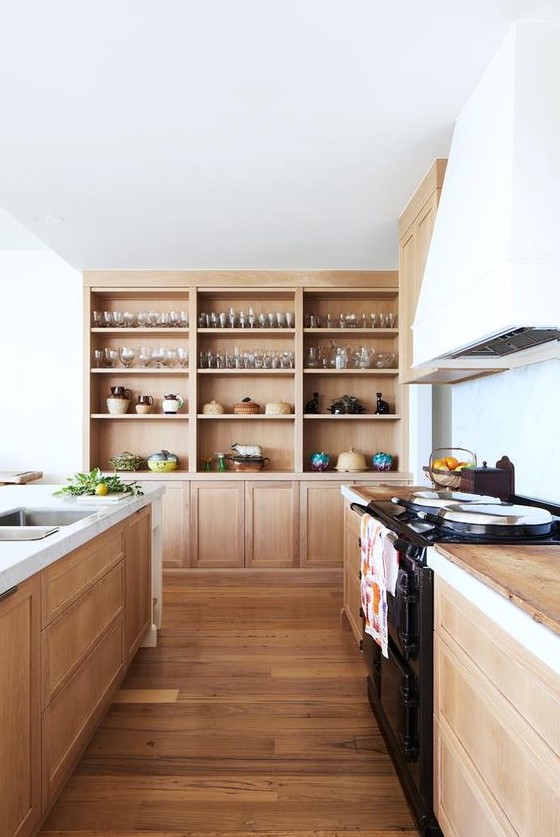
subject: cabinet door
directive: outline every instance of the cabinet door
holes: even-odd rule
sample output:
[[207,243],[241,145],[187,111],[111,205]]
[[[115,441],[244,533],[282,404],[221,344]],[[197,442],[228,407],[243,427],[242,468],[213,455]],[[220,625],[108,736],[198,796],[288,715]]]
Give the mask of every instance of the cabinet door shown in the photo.
[[191,553],[190,566],[200,568],[225,568],[244,567],[244,483],[240,481],[219,481],[218,477],[216,482],[202,481],[191,482],[190,522],[191,542]]
[[298,509],[298,484],[290,481],[267,482],[255,481],[247,481],[246,486],[246,548],[245,565],[252,567],[272,567],[277,568],[297,566],[299,548]]
[[360,578],[361,553],[360,546],[360,517],[349,508],[349,504],[346,504],[344,512],[345,523],[344,538],[344,567],[343,590],[343,606],[356,640],[360,642],[363,636],[362,619],[360,615],[361,601]]
[[40,672],[40,615],[39,604],[40,590],[39,577],[35,576],[0,598],[0,668],[1,674],[0,697],[0,837],[26,837],[34,832],[41,816],[40,793]]
[[300,487],[300,505],[301,565],[309,567],[342,567],[344,538],[343,531],[343,502],[339,482],[322,483],[318,482],[301,482]]
[[[175,481],[167,480],[155,483],[165,488],[165,492],[162,498],[162,522],[161,529],[162,551],[163,568],[188,568],[189,554],[189,483],[185,480]],[[145,486],[154,485],[154,481],[146,482]]]
[[125,543],[125,659],[130,662],[151,624],[151,607],[152,603],[151,580],[151,508],[148,506],[130,517],[126,522]]
[[110,702],[113,694],[124,673],[123,654],[123,622],[118,618],[64,687],[54,698],[43,713],[42,732],[43,792],[43,808],[47,809],[70,776],[78,760]]

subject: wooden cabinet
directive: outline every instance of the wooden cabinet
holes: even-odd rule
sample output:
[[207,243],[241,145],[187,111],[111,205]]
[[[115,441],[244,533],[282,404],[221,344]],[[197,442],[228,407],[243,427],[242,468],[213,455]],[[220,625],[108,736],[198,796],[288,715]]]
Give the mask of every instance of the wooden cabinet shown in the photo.
[[131,516],[126,520],[125,540],[125,660],[130,662],[151,625],[152,574],[151,555],[151,513],[149,505]]
[[346,502],[344,508],[344,538],[343,589],[343,605],[344,611],[357,642],[361,643],[363,636],[363,627],[361,613],[361,558],[360,537],[361,517],[350,509],[350,503]]
[[413,336],[412,327],[437,211],[447,161],[443,159],[436,159],[406,207],[399,219],[399,328],[400,382],[408,384],[413,383],[421,383],[448,382],[443,378],[436,380],[438,374],[436,369],[413,369]]
[[299,548],[299,530],[298,513],[299,487],[297,482],[285,481],[246,481],[245,486],[245,566],[255,568],[289,568],[298,566]]
[[245,524],[244,519],[244,481],[215,481],[192,481],[191,487],[190,510],[190,543],[191,553],[190,566],[200,568],[230,568],[243,567],[245,550],[244,541]]
[[[162,540],[164,565],[169,568],[341,566],[343,536],[342,505],[338,483],[312,484],[310,455],[321,450],[331,455],[331,472],[339,454],[352,447],[363,453],[369,466],[374,452],[386,451],[394,457],[393,469],[403,483],[408,480],[408,390],[398,385],[399,298],[397,271],[171,271],[94,271],[84,273],[86,394],[84,468],[110,469],[110,456],[127,450],[146,457],[163,447],[179,455],[179,469],[168,478],[142,469],[125,476],[145,482],[157,481],[164,484]],[[277,482],[276,517],[292,534],[266,541],[271,521],[263,515],[275,491],[252,483],[250,474],[220,473],[217,453],[228,454],[234,443],[260,445],[270,462],[266,469],[267,482]],[[118,356],[119,348],[152,350],[159,347],[172,352],[169,359],[144,365],[137,354],[128,367]],[[108,414],[106,398],[115,384],[131,390],[130,406],[125,414]],[[333,414],[329,408],[344,395],[354,396],[364,412]],[[163,394],[179,393],[186,401],[177,415],[162,414]],[[262,405],[259,414],[234,414],[234,405],[248,397]],[[155,401],[149,414],[135,412],[138,395],[151,395]],[[377,392],[391,406],[388,414],[375,414]],[[290,412],[266,413],[266,404],[288,403]],[[181,349],[188,351],[188,364],[181,366],[174,353]],[[212,401],[221,404],[224,412],[207,411]],[[379,476],[373,471],[359,475],[372,480]],[[117,351],[113,367],[105,355]],[[293,476],[291,489],[284,485]],[[312,407],[316,392],[318,409]]]
[[560,677],[463,596],[436,575],[435,614],[435,764],[434,794],[437,818],[446,837],[464,837],[475,834],[529,837],[557,833],[560,820],[560,734],[558,723],[560,700]]
[[41,575],[42,591],[42,626],[41,639],[43,670],[42,709],[42,782],[43,810],[47,810],[71,773],[99,720],[109,704],[113,691],[123,675],[125,667],[123,618],[125,595],[125,561],[126,527],[124,523],[115,526],[45,569]]
[[0,670],[2,675],[0,689],[0,837],[27,837],[35,832],[41,817],[40,712],[40,581],[37,575],[0,596]]
[[338,567],[342,566],[343,542],[343,501],[340,482],[321,482],[301,481],[300,486],[300,533],[301,567]]

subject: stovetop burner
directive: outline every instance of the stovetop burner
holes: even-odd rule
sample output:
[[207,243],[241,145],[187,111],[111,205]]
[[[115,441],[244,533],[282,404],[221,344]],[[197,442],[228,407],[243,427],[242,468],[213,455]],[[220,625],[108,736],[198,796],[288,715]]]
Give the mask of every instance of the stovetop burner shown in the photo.
[[[520,497],[511,497],[511,503],[496,503],[477,504],[482,498],[478,497],[473,500],[473,506],[469,503],[460,504],[460,510],[455,514],[459,519],[454,521],[451,510],[456,503],[454,497],[449,499],[450,507],[433,508],[431,512],[423,512],[414,502],[402,501],[370,501],[367,511],[378,519],[399,536],[419,546],[428,546],[437,543],[515,544],[534,545],[560,545],[560,507]],[[494,515],[484,521],[484,504]],[[478,508],[479,514],[469,516],[469,508]],[[496,522],[503,508],[504,521]],[[516,511],[517,520],[510,516],[510,511]],[[462,513],[469,523],[460,517]],[[525,516],[523,510],[529,511]],[[488,501],[494,498],[483,498]]]

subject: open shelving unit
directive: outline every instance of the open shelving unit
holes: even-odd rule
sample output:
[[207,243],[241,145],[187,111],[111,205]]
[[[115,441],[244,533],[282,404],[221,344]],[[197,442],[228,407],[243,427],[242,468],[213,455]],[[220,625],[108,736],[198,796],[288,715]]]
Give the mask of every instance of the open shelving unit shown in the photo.
[[[85,412],[86,416],[84,466],[108,469],[110,456],[125,450],[147,456],[163,447],[179,455],[180,467],[174,478],[205,474],[205,460],[219,452],[228,453],[233,443],[259,444],[270,461],[266,475],[295,474],[315,476],[310,467],[310,455],[317,450],[330,453],[332,470],[338,454],[352,447],[365,454],[369,462],[373,453],[383,450],[393,455],[396,469],[406,462],[407,417],[406,390],[398,385],[398,288],[396,272],[291,272],[275,275],[265,272],[152,272],[118,271],[85,273]],[[137,358],[128,369],[117,359],[113,368],[94,358],[95,352],[122,347],[188,349],[189,366],[139,367]],[[120,385],[131,391],[130,407],[126,414],[108,414],[106,400],[112,387]],[[364,408],[363,413],[338,415],[328,411],[334,401],[346,395],[354,396]],[[126,312],[135,318],[133,326],[101,325],[95,312]],[[160,406],[164,394],[180,394],[185,402],[176,415],[164,415]],[[138,325],[138,312],[175,320],[179,311],[183,318],[180,326],[146,325],[142,316]],[[232,407],[246,396],[262,405],[260,414],[237,415]],[[266,403],[278,401],[290,403],[293,412],[279,415],[264,414]],[[151,395],[154,403],[151,413],[139,415],[133,410],[139,395]],[[337,347],[344,347],[349,359],[347,368],[333,368],[333,357]],[[351,359],[359,352],[373,354],[372,365],[355,369]],[[390,404],[390,414],[375,415],[377,392]],[[212,400],[224,406],[224,414],[206,414],[202,408]],[[305,412],[315,392],[319,394],[319,413]],[[395,361],[387,367],[376,366],[375,361],[392,353]],[[320,358],[319,366],[309,367],[310,349]]]

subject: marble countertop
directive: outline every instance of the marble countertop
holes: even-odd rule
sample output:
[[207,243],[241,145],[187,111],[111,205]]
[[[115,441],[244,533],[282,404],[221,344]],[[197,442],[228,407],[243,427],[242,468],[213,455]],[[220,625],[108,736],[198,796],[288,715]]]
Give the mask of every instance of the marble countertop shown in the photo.
[[52,495],[61,485],[32,485],[0,486],[0,514],[23,506],[35,509],[84,510],[92,513],[85,518],[68,526],[61,526],[59,531],[39,540],[27,541],[0,541],[0,595],[24,580],[113,526],[152,502],[163,494],[164,488],[157,486],[144,488],[144,494],[137,497],[131,496],[116,503],[103,502],[103,498],[60,498]]
[[[526,638],[528,647],[534,652],[541,645],[547,664],[560,671],[560,658],[558,644],[560,640],[560,547],[552,545],[533,545],[438,544],[429,550],[428,564],[461,592],[472,588],[473,601],[480,606],[482,596],[487,601],[488,614],[500,614],[501,624],[523,641],[522,636]],[[406,499],[415,488],[410,486],[378,486],[344,485],[341,492],[348,501],[366,505],[372,499],[388,499],[392,496],[398,496]]]

